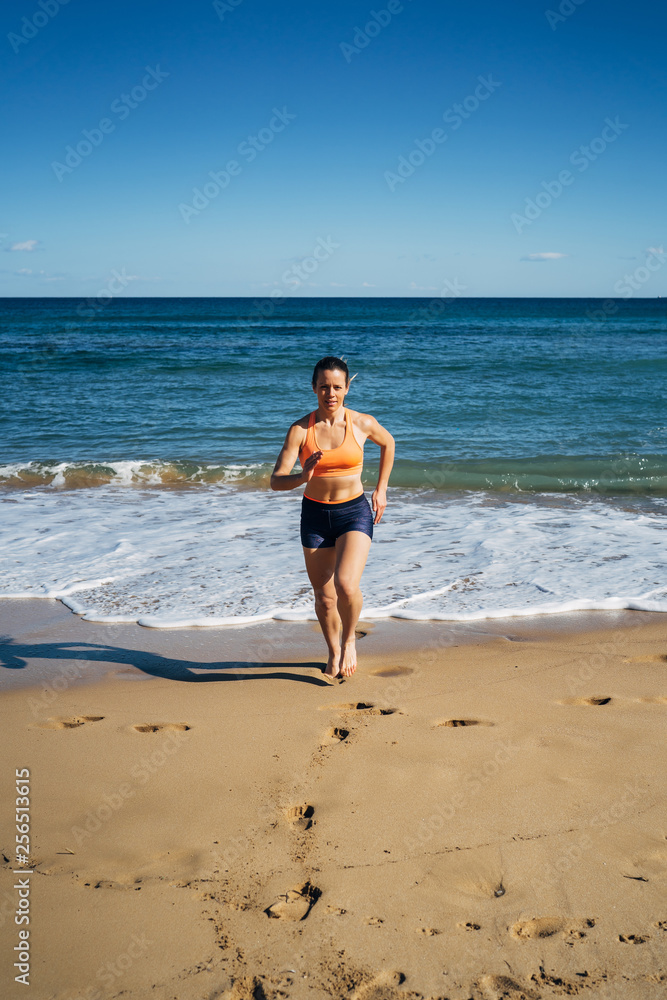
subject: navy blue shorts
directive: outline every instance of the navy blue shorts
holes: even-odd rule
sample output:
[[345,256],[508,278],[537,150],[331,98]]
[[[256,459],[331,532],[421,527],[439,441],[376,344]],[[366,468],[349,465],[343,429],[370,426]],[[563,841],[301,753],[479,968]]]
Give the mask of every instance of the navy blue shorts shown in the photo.
[[301,522],[301,541],[303,546],[309,548],[318,548],[333,547],[337,538],[349,531],[360,531],[373,538],[373,514],[367,498],[363,494],[356,498],[336,504],[321,503],[304,496],[302,501]]

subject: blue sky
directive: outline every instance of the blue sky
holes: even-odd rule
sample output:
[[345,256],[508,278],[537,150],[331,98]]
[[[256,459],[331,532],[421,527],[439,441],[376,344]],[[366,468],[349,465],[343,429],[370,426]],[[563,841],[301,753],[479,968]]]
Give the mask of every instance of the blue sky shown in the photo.
[[339,0],[317,4],[310,0],[210,0],[95,3],[90,0],[5,0],[0,11],[1,86],[4,97],[4,207],[0,216],[0,296],[93,295],[106,288],[127,296],[270,295],[437,295],[450,285],[472,296],[611,296],[624,277],[653,264],[635,294],[667,295],[664,175],[667,93],[664,53],[667,13],[657,0],[639,6],[613,0],[583,0],[444,3],[439,0]]

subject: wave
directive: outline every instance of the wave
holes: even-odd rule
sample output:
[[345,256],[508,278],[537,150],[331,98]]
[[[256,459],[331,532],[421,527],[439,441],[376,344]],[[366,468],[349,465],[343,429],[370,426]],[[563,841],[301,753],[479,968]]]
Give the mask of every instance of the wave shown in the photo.
[[[648,595],[635,597],[615,597],[601,600],[575,599],[541,605],[537,607],[509,607],[463,612],[421,612],[407,608],[385,607],[363,608],[362,621],[380,620],[392,618],[413,621],[439,621],[464,622],[544,615],[553,615],[579,611],[590,611],[629,610],[667,613],[667,599],[652,601]],[[305,622],[318,620],[314,610],[302,609],[292,611],[275,608],[253,615],[184,617],[179,615],[155,615],[129,616],[104,614],[94,610],[68,596],[59,596],[58,600],[85,621],[105,624],[134,623],[147,628],[168,629],[203,627],[243,626],[270,621]],[[0,595],[0,597],[44,597],[53,595],[31,594]],[[415,594],[413,600],[421,600],[425,595]]]
[[271,468],[267,463],[238,464],[230,463],[225,465],[184,460],[169,461],[157,460],[128,460],[89,462],[82,461],[62,462],[36,461],[8,463],[0,467],[0,487],[7,489],[50,487],[58,489],[87,489],[106,485],[152,487],[176,487],[233,483],[238,485],[247,484],[256,487],[268,484]]
[[417,486],[447,491],[486,491],[498,493],[545,493],[652,496],[667,496],[667,456],[649,454],[617,453],[603,456],[573,456],[551,455],[521,458],[487,458],[476,460],[434,461],[427,464],[404,461],[398,463],[396,483],[392,474],[392,484],[406,487]]
[[[605,496],[667,497],[667,455],[618,453],[604,456],[571,456],[551,455],[522,458],[490,458],[458,460],[436,459],[429,461],[398,459],[391,477],[391,487],[450,493],[462,492],[591,494]],[[97,462],[77,461],[18,461],[0,466],[0,487],[6,490],[45,487],[56,489],[73,489],[97,487],[104,485],[177,488],[218,485],[232,485],[238,488],[268,488],[272,464],[267,462],[243,463],[215,463],[183,459],[175,460],[127,459]],[[378,467],[370,462],[363,473],[364,485],[372,488]]]
[[[235,489],[143,490],[110,487],[85,490],[26,491],[0,497],[0,598],[55,598],[89,622],[135,622],[150,628],[243,625],[270,620],[314,621],[312,590],[304,567],[298,533],[300,498],[297,494]],[[617,503],[602,498],[491,497],[487,494],[425,494],[391,491],[387,510],[376,530],[363,581],[364,619],[398,618],[421,621],[459,621],[592,610],[632,609],[667,613],[667,583],[664,556],[667,502]]]

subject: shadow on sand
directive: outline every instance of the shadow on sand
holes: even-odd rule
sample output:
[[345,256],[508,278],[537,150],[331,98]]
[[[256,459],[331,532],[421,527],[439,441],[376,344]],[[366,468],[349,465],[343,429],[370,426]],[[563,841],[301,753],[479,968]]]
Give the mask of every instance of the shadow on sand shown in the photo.
[[135,650],[104,644],[80,642],[55,642],[22,644],[6,636],[0,636],[0,665],[7,669],[26,669],[29,658],[69,663],[65,676],[85,677],[86,668],[93,663],[115,664],[133,667],[149,675],[181,682],[215,682],[278,679],[288,680],[320,686],[328,686],[326,681],[304,672],[316,670],[321,673],[326,665],[316,661],[300,663],[237,661],[199,662],[173,658],[142,650]]

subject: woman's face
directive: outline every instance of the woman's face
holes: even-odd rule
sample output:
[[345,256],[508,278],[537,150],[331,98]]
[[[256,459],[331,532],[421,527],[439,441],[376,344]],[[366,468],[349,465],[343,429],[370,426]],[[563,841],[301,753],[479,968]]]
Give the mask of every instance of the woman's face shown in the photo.
[[318,379],[314,390],[317,395],[320,407],[326,412],[335,412],[344,402],[348,390],[345,374],[339,370],[326,370],[318,372]]

